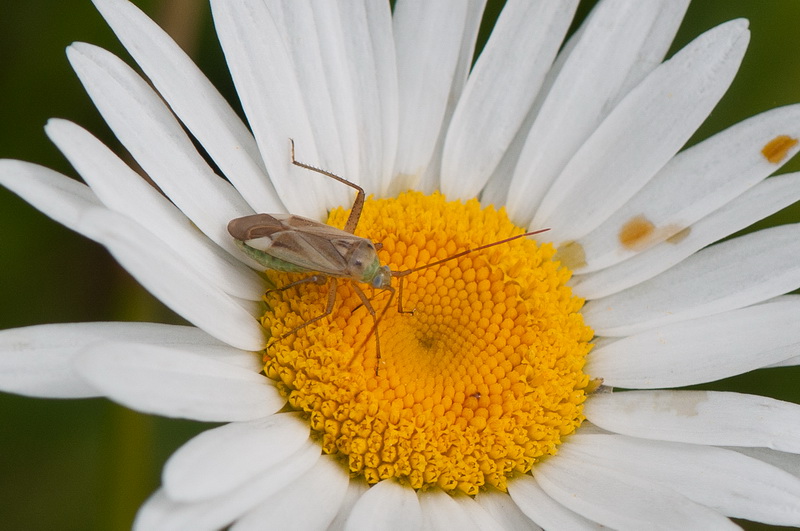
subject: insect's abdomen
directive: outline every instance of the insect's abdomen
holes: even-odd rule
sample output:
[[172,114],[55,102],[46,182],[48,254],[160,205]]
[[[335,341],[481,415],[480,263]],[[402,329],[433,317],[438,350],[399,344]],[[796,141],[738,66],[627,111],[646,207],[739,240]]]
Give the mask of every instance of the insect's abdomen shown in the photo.
[[247,255],[262,265],[267,269],[283,272],[292,273],[302,273],[313,272],[313,270],[282,260],[258,249],[254,248],[239,240],[234,240],[238,247]]

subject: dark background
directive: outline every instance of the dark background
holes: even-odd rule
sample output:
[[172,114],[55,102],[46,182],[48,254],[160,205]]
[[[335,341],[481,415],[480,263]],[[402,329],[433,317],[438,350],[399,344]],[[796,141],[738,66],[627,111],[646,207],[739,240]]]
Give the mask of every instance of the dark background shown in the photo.
[[[138,506],[158,485],[163,462],[180,444],[209,425],[144,416],[101,399],[64,401],[36,399],[0,394],[0,526],[9,529],[128,529]],[[0,190],[0,329],[43,323],[103,320],[182,322],[137,285],[100,246],[51,221],[5,189]],[[41,129],[49,117],[63,117],[81,124],[112,146],[117,145],[69,67],[63,50],[72,41],[87,41],[129,58],[88,0],[5,0],[0,8],[0,158],[16,158],[36,162],[70,175],[75,174]],[[752,38],[743,66],[731,89],[694,139],[693,143],[756,113],[781,105],[800,102],[800,3],[795,0],[694,0],[673,47],[673,52],[707,29],[735,17],[749,18]],[[215,84],[234,101],[231,86],[213,30],[208,7],[203,0],[136,0],[137,4],[167,29],[198,62]],[[703,387],[754,393],[800,403],[800,368],[760,371]],[[800,205],[795,205],[752,228],[800,221]],[[490,0],[483,35],[484,40],[502,2]],[[800,170],[797,159],[782,167],[781,173]],[[578,15],[584,16],[594,2],[583,2]],[[750,529],[763,527],[745,523]]]

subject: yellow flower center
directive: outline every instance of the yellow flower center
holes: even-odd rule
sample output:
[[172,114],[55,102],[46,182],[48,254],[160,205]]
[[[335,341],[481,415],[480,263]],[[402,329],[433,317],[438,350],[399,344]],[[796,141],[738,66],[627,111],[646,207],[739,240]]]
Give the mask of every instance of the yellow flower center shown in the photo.
[[[476,252],[393,280],[395,290],[402,279],[402,314],[397,307],[397,296],[388,307],[390,293],[362,286],[379,316],[380,364],[377,359],[373,319],[348,279],[332,279],[325,285],[307,283],[265,295],[268,308],[261,322],[277,338],[325,311],[331,282],[339,282],[334,313],[269,346],[265,354],[265,374],[277,381],[291,408],[304,412],[325,453],[340,457],[353,476],[362,476],[370,484],[392,477],[418,490],[436,485],[447,491],[460,490],[472,496],[487,483],[505,491],[508,477],[527,472],[542,457],[553,454],[564,436],[574,432],[583,419],[582,407],[589,378],[582,371],[592,333],[578,313],[583,303],[565,284],[571,272],[553,261],[554,247],[524,238]],[[512,224],[502,210],[482,209],[477,201],[447,202],[443,196],[408,192],[394,199],[367,200],[355,234],[382,244],[380,260],[395,272],[418,267],[469,249],[525,232]],[[278,287],[299,279],[305,275],[268,273]],[[327,223],[342,228],[349,212],[339,209],[332,211]]]

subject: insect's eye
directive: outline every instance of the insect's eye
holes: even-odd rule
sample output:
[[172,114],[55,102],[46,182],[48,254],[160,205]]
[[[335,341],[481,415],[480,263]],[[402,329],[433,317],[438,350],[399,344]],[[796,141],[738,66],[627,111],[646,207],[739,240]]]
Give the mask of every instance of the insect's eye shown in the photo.
[[379,289],[386,289],[390,286],[392,277],[390,268],[387,266],[382,266],[371,282],[373,287]]

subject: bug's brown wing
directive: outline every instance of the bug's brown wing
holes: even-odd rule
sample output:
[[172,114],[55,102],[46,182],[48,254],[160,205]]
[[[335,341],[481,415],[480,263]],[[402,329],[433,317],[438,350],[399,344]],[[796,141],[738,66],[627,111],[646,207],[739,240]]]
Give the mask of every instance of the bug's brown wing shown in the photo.
[[267,214],[261,213],[234,219],[228,223],[228,231],[233,237],[241,241],[245,241],[263,237],[269,237],[276,233],[284,231],[295,231],[311,233],[336,238],[352,236],[352,234],[320,222],[300,216],[289,214]]
[[347,276],[348,265],[343,255],[348,246],[365,240],[347,232],[313,220],[299,216],[287,214],[257,214],[241,218],[237,218],[229,223],[228,229],[232,236],[243,241],[248,245],[286,262],[297,265],[312,271],[317,271],[335,276]]

